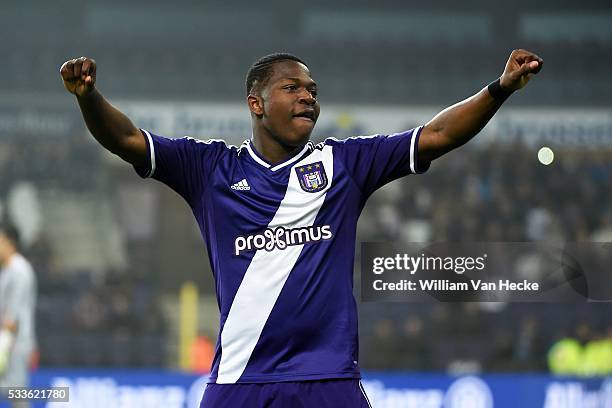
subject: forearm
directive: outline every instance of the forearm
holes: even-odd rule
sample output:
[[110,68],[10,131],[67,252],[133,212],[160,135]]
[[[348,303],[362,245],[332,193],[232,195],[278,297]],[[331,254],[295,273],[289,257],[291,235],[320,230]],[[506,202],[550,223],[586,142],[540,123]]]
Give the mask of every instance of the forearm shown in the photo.
[[427,163],[464,144],[481,131],[501,106],[511,93],[524,87],[534,75],[541,70],[543,61],[539,56],[525,50],[513,50],[507,62],[503,73],[499,80],[483,89],[476,94],[442,111],[425,125],[418,140],[419,162]]
[[486,86],[478,93],[460,102],[445,109],[435,116],[426,126],[440,138],[445,150],[440,152],[442,154],[451,150],[464,144],[481,131],[502,105],[503,103],[493,98]]
[[103,95],[94,87],[90,92],[82,96],[77,96],[77,100],[87,127],[96,140],[103,146],[110,151],[122,157],[126,154],[126,147],[129,143],[129,139],[136,136],[140,132],[126,115],[121,112],[105,99]]

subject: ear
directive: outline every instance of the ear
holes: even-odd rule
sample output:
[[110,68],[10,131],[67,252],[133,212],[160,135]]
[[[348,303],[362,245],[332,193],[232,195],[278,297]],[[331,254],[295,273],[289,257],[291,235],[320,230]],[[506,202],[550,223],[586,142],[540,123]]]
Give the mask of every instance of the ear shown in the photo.
[[247,98],[247,103],[250,111],[258,117],[262,116],[264,112],[263,99],[260,95],[249,94]]

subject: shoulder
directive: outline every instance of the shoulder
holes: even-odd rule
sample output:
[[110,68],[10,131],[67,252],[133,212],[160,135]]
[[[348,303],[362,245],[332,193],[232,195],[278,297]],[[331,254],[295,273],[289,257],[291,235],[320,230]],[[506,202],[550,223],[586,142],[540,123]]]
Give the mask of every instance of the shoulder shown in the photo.
[[336,146],[353,146],[366,145],[374,143],[378,140],[385,136],[378,134],[362,136],[356,136],[350,137],[343,139],[338,139],[334,137],[330,137],[326,139],[317,146],[321,145]]
[[220,139],[200,139],[188,136],[186,136],[175,140],[184,145],[184,149],[191,152],[192,155],[198,156],[207,161],[215,161],[219,159],[224,159],[238,156],[242,147],[229,144],[224,140]]
[[204,148],[214,149],[222,151],[229,151],[234,150],[239,148],[235,146],[228,144],[225,140],[219,139],[207,139],[205,140],[196,138],[189,136],[185,136],[177,140],[183,143],[190,145],[196,148]]
[[350,137],[343,139],[339,139],[332,137],[326,139],[320,143],[326,145],[334,147],[352,149],[350,150],[358,149],[360,150],[367,149],[374,146],[381,146],[388,143],[394,146],[407,140],[415,139],[414,135],[418,136],[423,126],[400,132],[388,134],[378,134]]
[[27,281],[34,280],[35,277],[33,269],[30,263],[23,255],[19,254],[15,254],[12,258],[10,263],[7,269],[10,271],[14,278],[23,281]]
[[386,136],[378,134],[366,136],[355,136],[342,139],[338,139],[334,137],[329,137],[314,147],[321,149],[326,146],[333,148],[336,152],[361,150],[368,149],[380,142]]
[[236,146],[230,145],[224,140],[220,139],[201,139],[190,136],[176,137],[178,138],[160,135],[150,132],[144,129],[141,129],[146,138],[150,139],[149,141],[157,145],[159,144],[170,147],[176,148],[199,149],[232,150],[232,148],[236,149]]

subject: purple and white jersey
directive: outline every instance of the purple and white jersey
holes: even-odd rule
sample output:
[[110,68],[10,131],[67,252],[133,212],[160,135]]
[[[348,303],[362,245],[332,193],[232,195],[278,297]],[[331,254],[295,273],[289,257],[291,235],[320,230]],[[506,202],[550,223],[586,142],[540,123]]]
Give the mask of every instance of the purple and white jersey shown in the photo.
[[403,133],[352,138],[344,140],[328,139],[319,144],[307,143],[299,153],[282,163],[270,164],[256,152],[251,141],[247,140],[240,147],[228,146],[222,141],[202,141],[191,138],[170,139],[143,131],[148,144],[150,164],[136,170],[142,177],[152,177],[170,186],[188,202],[198,223],[207,247],[214,276],[220,315],[220,330],[210,381],[218,384],[294,381],[339,378],[359,378],[357,309],[353,293],[353,271],[357,220],[366,200],[377,188],[404,175],[423,172],[416,164],[420,127]]

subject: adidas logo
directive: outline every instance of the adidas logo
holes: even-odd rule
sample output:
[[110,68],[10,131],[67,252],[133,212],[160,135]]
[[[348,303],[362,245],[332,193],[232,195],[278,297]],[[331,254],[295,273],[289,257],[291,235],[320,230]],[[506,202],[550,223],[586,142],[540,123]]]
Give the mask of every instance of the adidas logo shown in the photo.
[[250,187],[246,179],[242,179],[242,180],[231,185],[231,189],[238,190],[250,190]]

